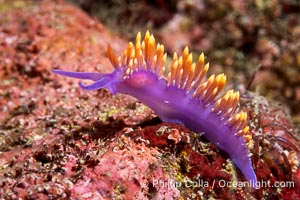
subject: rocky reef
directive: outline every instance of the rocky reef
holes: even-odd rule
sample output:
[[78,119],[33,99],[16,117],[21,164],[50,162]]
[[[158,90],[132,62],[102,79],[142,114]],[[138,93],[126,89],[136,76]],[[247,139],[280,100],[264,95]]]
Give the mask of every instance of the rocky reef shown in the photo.
[[[108,42],[119,53],[125,49],[127,41],[114,33],[96,19],[90,17],[78,8],[62,1],[8,1],[1,7],[0,22],[0,198],[7,199],[176,199],[295,199],[300,196],[299,141],[299,134],[291,119],[290,109],[255,93],[247,91],[241,82],[232,81],[231,84],[241,89],[240,107],[248,113],[250,130],[252,135],[251,158],[260,186],[258,190],[248,186],[247,181],[233,163],[227,154],[208,141],[201,134],[193,132],[186,127],[173,123],[163,123],[153,111],[132,97],[125,95],[113,96],[106,90],[88,92],[80,89],[77,80],[63,79],[51,73],[51,69],[61,66],[70,71],[94,71],[109,72],[113,70],[105,53]],[[231,69],[232,77],[238,77],[242,71]]]

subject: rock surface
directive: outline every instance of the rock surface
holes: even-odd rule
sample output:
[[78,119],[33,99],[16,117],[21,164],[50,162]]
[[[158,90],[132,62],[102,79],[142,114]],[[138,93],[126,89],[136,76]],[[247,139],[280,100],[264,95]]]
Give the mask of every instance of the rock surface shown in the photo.
[[[126,41],[112,34],[106,27],[77,8],[61,1],[42,1],[20,4],[17,8],[7,6],[0,16],[0,121],[0,199],[163,199],[206,199],[210,198],[221,199],[296,199],[300,196],[299,143],[299,136],[294,129],[287,111],[277,104],[268,102],[265,98],[249,92],[243,94],[241,100],[241,108],[247,111],[250,118],[249,124],[253,138],[252,160],[259,181],[271,184],[257,190],[243,185],[232,185],[246,182],[243,176],[230,160],[227,154],[201,136],[180,125],[162,122],[150,109],[133,98],[125,95],[113,96],[105,90],[90,92],[79,89],[77,80],[64,78],[52,74],[50,70],[54,68],[76,71],[93,71],[110,72],[112,68],[106,56],[105,50],[108,43],[119,53],[126,47]],[[282,185],[276,187],[277,182]]]

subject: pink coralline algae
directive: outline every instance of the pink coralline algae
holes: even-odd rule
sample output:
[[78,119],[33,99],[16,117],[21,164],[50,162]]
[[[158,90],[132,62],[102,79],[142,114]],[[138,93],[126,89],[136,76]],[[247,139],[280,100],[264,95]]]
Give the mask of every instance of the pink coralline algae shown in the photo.
[[257,177],[257,183],[269,182],[269,186],[263,186],[256,189],[247,185],[237,185],[233,183],[249,183],[227,153],[201,135],[178,123],[164,122],[148,107],[130,96],[121,94],[113,95],[105,89],[87,92],[77,87],[77,80],[63,78],[51,73],[51,69],[62,66],[61,70],[76,71],[87,71],[107,73],[113,70],[105,54],[105,47],[109,41],[118,54],[124,49],[127,42],[116,36],[111,36],[111,31],[73,6],[60,1],[45,1],[33,1],[26,7],[28,1],[18,1],[19,9],[12,9],[0,14],[0,53],[0,91],[0,199],[159,199],[298,199],[300,194],[299,145],[299,135],[288,117],[289,113],[280,106],[252,93],[244,92],[240,94],[238,108],[247,114],[247,124],[252,141],[248,146],[253,169]]

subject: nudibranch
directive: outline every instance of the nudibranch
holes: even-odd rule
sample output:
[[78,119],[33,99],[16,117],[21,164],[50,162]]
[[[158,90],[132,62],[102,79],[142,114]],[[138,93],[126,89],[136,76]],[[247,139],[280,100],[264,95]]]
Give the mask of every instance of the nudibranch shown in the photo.
[[88,85],[79,84],[82,89],[89,90],[96,90],[102,88],[107,88],[112,94],[121,93],[131,95],[150,107],[163,121],[168,122],[178,123],[183,125],[198,133],[203,133],[207,139],[229,154],[232,160],[252,186],[256,187],[257,182],[256,175],[253,168],[247,143],[251,141],[251,137],[247,123],[247,113],[242,111],[238,111],[239,91],[230,90],[222,92],[226,82],[226,77],[224,74],[212,75],[206,78],[206,74],[209,68],[209,64],[204,62],[204,53],[199,56],[197,64],[193,63],[191,54],[186,46],[181,57],[174,53],[168,74],[165,78],[165,69],[166,53],[164,53],[164,46],[160,44],[156,44],[154,36],[147,31],[142,41],[140,32],[136,37],[136,43],[129,42],[128,46],[122,55],[117,58],[112,48],[108,44],[107,54],[114,68],[113,72],[108,74],[89,72],[73,72],[58,70],[53,70],[54,73],[65,76],[81,79],[88,79],[96,82]]

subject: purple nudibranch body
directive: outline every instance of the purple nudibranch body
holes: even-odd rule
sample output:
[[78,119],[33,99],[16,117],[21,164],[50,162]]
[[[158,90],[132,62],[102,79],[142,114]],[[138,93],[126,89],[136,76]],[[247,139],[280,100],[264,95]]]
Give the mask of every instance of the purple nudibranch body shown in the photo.
[[222,74],[216,76],[212,75],[204,82],[208,68],[208,63],[204,65],[204,55],[200,54],[197,65],[192,62],[192,55],[186,46],[182,56],[178,57],[175,52],[167,78],[164,77],[166,56],[163,45],[158,44],[156,46],[154,37],[147,32],[143,41],[139,32],[137,35],[135,46],[131,41],[123,54],[118,59],[109,45],[107,53],[111,62],[115,69],[112,73],[108,74],[88,72],[71,72],[59,70],[53,70],[54,73],[70,77],[81,79],[88,79],[96,82],[90,85],[84,85],[80,83],[80,87],[86,90],[96,90],[102,88],[107,88],[112,94],[121,93],[130,95],[138,99],[153,110],[163,121],[182,124],[194,131],[199,133],[203,133],[208,140],[227,152],[235,164],[241,171],[252,186],[256,188],[257,180],[255,173],[253,169],[249,150],[247,146],[252,140],[247,123],[247,115],[244,111],[237,112],[237,107],[239,99],[239,93],[232,90],[227,91],[219,98],[220,94],[226,82],[226,76]]

